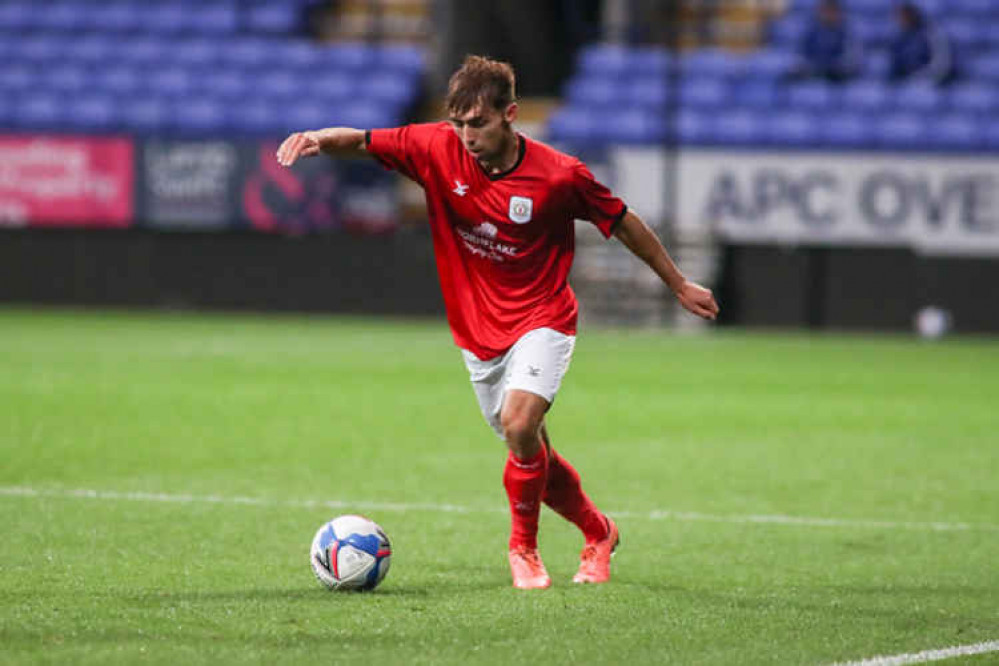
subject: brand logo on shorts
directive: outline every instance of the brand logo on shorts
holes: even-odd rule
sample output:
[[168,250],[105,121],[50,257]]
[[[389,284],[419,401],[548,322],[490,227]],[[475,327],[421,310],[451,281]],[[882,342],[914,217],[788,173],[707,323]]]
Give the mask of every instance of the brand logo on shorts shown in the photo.
[[529,222],[532,216],[533,202],[531,198],[516,196],[511,196],[509,204],[509,210],[508,215],[510,220],[518,224],[523,224]]
[[538,377],[541,372],[540,368],[529,364],[528,369],[528,374],[532,377]]

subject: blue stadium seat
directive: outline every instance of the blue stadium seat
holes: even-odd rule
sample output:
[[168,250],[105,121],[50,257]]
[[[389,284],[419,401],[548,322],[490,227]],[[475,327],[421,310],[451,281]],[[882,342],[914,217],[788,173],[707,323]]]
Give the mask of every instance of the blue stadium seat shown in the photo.
[[422,72],[425,66],[425,60],[423,52],[417,47],[405,45],[387,45],[379,47],[374,53],[375,57],[374,65],[380,68],[396,70],[416,75]]
[[66,114],[65,102],[60,96],[47,92],[24,95],[18,98],[12,113],[12,119],[17,126],[23,129],[48,130],[61,127],[65,124]]
[[324,52],[311,42],[300,40],[274,40],[272,48],[272,55],[273,61],[282,67],[304,69],[314,72],[324,64]]
[[111,38],[102,34],[94,34],[72,39],[65,39],[63,43],[63,54],[70,61],[94,65],[109,63],[117,59],[117,52],[118,43],[117,38]]
[[741,107],[754,108],[766,110],[778,106],[784,102],[784,88],[771,81],[751,79],[740,85],[736,86],[734,94],[735,103]]
[[876,132],[875,138],[880,146],[891,148],[911,149],[926,145],[929,134],[929,127],[924,117],[914,113],[890,113],[875,119],[874,125]]
[[609,140],[614,143],[643,145],[661,143],[666,140],[668,134],[667,129],[666,118],[661,114],[639,109],[628,109],[615,112],[601,123]]
[[696,145],[707,141],[712,137],[711,123],[707,115],[688,109],[681,109],[670,119],[674,126],[674,131],[678,143],[688,145]]
[[132,34],[141,29],[142,25],[144,7],[140,3],[119,1],[108,3],[95,3],[90,6],[90,10],[86,14],[81,29],[104,32],[123,32]]
[[351,74],[334,70],[320,72],[314,78],[311,93],[321,100],[327,103],[333,102],[340,103],[357,95],[359,81]]
[[584,74],[615,76],[620,76],[628,73],[631,59],[628,49],[622,46],[601,44],[585,47],[580,50],[578,57],[579,71]]
[[345,69],[361,71],[373,66],[377,57],[377,50],[366,44],[350,43],[342,43],[324,47],[321,52],[323,60],[327,67],[335,67],[339,69]]
[[301,8],[298,3],[284,3],[262,3],[255,6],[251,6],[244,11],[244,25],[249,31],[267,34],[290,34],[298,32],[304,27],[302,21]]
[[784,146],[816,146],[821,142],[820,130],[820,116],[800,111],[784,111],[765,115],[763,133],[764,137],[773,144]]
[[87,14],[91,8],[88,4],[80,2],[70,1],[68,2],[55,2],[43,8],[39,7],[33,22],[36,29],[70,31],[80,29],[86,24]]
[[848,112],[827,114],[820,125],[820,137],[823,143],[830,146],[842,148],[861,148],[870,146],[874,143],[875,131],[870,118],[864,114]]
[[197,100],[183,101],[175,105],[172,117],[172,124],[174,130],[184,135],[205,136],[218,135],[223,130],[228,129],[228,115],[226,105],[216,101],[201,99]]
[[138,19],[138,28],[151,34],[166,35],[174,35],[185,32],[192,23],[192,8],[182,3],[155,3],[150,5],[143,7]]
[[231,114],[230,125],[242,133],[258,135],[263,134],[277,134],[282,126],[282,118],[284,117],[285,105],[257,97],[242,104]]
[[702,76],[716,78],[733,78],[741,76],[745,71],[747,64],[746,60],[733,54],[717,49],[700,49],[685,55],[679,62],[681,70],[685,76],[697,77]]
[[22,92],[38,89],[38,75],[34,68],[25,63],[13,63],[9,62],[0,64],[0,97],[8,97],[15,96]]
[[229,64],[250,69],[260,68],[273,62],[271,55],[272,41],[257,37],[240,37],[229,40],[228,46],[221,54],[223,61]]
[[155,96],[177,100],[185,98],[197,89],[197,76],[185,68],[178,66],[170,66],[163,68],[153,68],[146,75],[146,84],[151,94]]
[[967,17],[985,21],[999,19],[999,5],[993,0],[961,0],[953,3],[950,11]]
[[226,37],[236,33],[239,27],[238,13],[232,2],[214,2],[203,6],[196,5],[195,13],[190,26],[191,30],[196,33],[220,37]]
[[359,82],[358,89],[363,99],[375,101],[377,103],[390,105],[393,109],[400,110],[410,101],[415,99],[417,83],[412,77],[392,72],[372,72],[369,76],[365,77]]
[[854,110],[875,111],[884,109],[889,106],[889,93],[883,81],[861,80],[846,84],[843,88],[841,98],[843,106],[848,110]]
[[46,64],[63,60],[66,40],[62,35],[46,33],[19,40],[16,46],[12,46],[13,54],[17,59],[30,62]]
[[677,97],[675,87],[665,78],[658,76],[639,76],[626,81],[621,88],[623,94],[617,103],[624,103],[647,109],[662,110]]
[[993,123],[985,123],[983,127],[983,147],[986,147],[994,151],[999,151],[999,124]]
[[130,64],[121,64],[96,69],[93,74],[92,81],[95,90],[104,94],[122,99],[138,95],[146,86],[145,73]]
[[55,65],[42,69],[39,76],[39,82],[43,90],[64,93],[79,92],[93,87],[93,80],[89,71],[82,67],[69,64],[64,65]]
[[330,110],[330,115],[336,124],[363,129],[390,127],[398,124],[400,120],[394,113],[385,109],[384,105],[369,103],[360,101]]
[[810,110],[827,110],[837,105],[840,88],[825,82],[815,81],[809,81],[790,85],[786,91],[786,100],[789,107]]
[[685,79],[680,83],[679,96],[682,105],[703,109],[720,107],[730,101],[731,95],[729,86],[722,82],[714,79],[698,78],[700,79]]
[[147,64],[159,66],[169,58],[172,51],[172,47],[168,40],[157,37],[142,36],[131,38],[122,38],[116,50],[116,60],[138,64]]
[[69,127],[83,131],[106,131],[120,128],[121,122],[121,115],[119,111],[119,106],[112,98],[105,96],[87,95],[73,98],[72,97],[67,106],[67,123]]
[[755,111],[741,110],[723,112],[714,117],[711,123],[710,130],[716,142],[728,145],[759,145],[768,142],[768,136],[763,118],[764,114]]
[[973,117],[961,114],[948,114],[934,118],[931,130],[928,137],[930,144],[939,147],[963,150],[973,148],[980,148],[986,143],[984,130],[980,122]]
[[942,107],[945,99],[944,94],[939,87],[928,83],[916,82],[902,85],[896,89],[892,89],[891,93],[895,106],[901,110],[906,111],[933,112]]
[[948,97],[952,109],[963,112],[975,112],[985,114],[993,114],[999,110],[999,92],[994,84],[974,82],[957,83],[950,89]]
[[142,134],[160,133],[169,128],[172,118],[172,109],[168,102],[161,99],[142,97],[137,97],[126,100],[120,107],[121,124],[125,129]]
[[627,68],[629,73],[639,76],[666,78],[676,70],[677,58],[665,48],[657,47],[640,47],[629,51],[627,55]]
[[565,96],[572,104],[599,106],[615,105],[623,103],[626,93],[625,83],[617,78],[593,76],[577,77],[569,81],[565,90]]
[[776,79],[790,72],[798,61],[798,55],[793,50],[766,49],[746,57],[745,62],[746,70],[745,74],[748,78],[761,79]]
[[329,106],[316,101],[306,101],[294,105],[288,109],[286,117],[287,127],[282,129],[293,131],[305,128],[320,128],[329,126],[334,123],[334,115]]
[[303,92],[311,90],[311,82],[305,77],[300,76],[291,70],[277,69],[264,73],[255,79],[253,88],[257,94],[270,99],[288,101],[300,96]]
[[885,12],[883,18],[863,21],[851,21],[850,28],[861,43],[866,47],[880,48],[888,44],[897,30],[891,12]]
[[[205,72],[200,76],[197,84],[205,98],[227,100],[242,102],[249,98],[255,91],[255,79],[247,76],[240,70],[217,68]],[[321,91],[317,84],[317,93]]]
[[562,142],[587,142],[592,140],[597,128],[597,118],[590,110],[586,109],[567,107],[562,107],[549,116],[547,127],[550,140]]
[[771,23],[769,30],[771,42],[779,48],[796,49],[808,28],[811,19],[808,15],[790,14]]
[[32,2],[6,2],[0,5],[0,29],[10,34],[15,34],[33,28],[33,19],[38,11],[32,7]]
[[990,81],[994,84],[999,83],[999,51],[995,51],[975,58],[970,58],[965,66],[969,78],[983,82]]
[[987,48],[990,42],[991,34],[995,29],[991,21],[965,17],[956,17],[943,20],[941,26],[943,31],[962,52],[977,52]]
[[170,54],[174,62],[190,67],[203,67],[207,71],[220,61],[224,50],[226,46],[225,42],[214,38],[196,37],[176,41]]
[[864,53],[861,67],[863,76],[871,79],[875,79],[883,81],[888,78],[890,67],[890,58],[887,52],[883,50],[872,50],[868,49]]

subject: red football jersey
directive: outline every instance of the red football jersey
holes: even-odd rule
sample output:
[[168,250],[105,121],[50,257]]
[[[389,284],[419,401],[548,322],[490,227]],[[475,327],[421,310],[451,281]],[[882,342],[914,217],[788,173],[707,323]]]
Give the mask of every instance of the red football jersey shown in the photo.
[[576,332],[578,303],[567,281],[574,254],[574,218],[592,221],[607,238],[627,210],[624,203],[596,180],[582,161],[518,134],[520,152],[517,163],[505,173],[490,175],[467,150],[448,122],[440,122],[369,131],[366,149],[387,167],[401,172],[424,187],[440,282],[449,322],[456,345],[484,360],[503,354],[525,333],[544,326],[570,335]]

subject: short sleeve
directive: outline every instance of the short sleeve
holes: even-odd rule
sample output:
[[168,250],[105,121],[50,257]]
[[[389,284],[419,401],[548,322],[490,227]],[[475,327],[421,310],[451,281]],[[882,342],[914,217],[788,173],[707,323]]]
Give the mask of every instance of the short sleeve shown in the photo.
[[440,128],[439,123],[408,125],[396,128],[369,130],[366,134],[366,150],[387,168],[399,172],[420,184],[424,183],[424,175],[430,162],[430,151],[433,138]]
[[624,216],[627,211],[627,207],[621,199],[613,195],[609,189],[597,180],[584,164],[578,163],[573,168],[573,199],[574,203],[573,212],[575,218],[590,221],[597,227],[604,236],[609,238],[613,232],[614,228]]

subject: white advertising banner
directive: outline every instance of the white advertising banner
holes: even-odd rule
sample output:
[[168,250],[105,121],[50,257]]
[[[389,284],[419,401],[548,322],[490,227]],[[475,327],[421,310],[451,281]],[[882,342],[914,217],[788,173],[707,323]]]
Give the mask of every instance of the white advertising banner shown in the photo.
[[927,254],[970,254],[999,256],[999,157],[898,154],[763,152],[684,150],[677,155],[676,224],[679,231],[710,232],[731,242],[825,245],[859,245],[908,246]]

